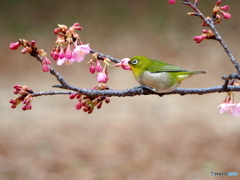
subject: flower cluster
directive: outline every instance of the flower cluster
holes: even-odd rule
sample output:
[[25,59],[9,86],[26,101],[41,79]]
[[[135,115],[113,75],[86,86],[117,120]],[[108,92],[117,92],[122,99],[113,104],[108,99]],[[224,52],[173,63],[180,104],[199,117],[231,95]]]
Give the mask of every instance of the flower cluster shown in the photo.
[[89,72],[90,71],[93,75],[96,71],[97,73],[97,81],[100,83],[107,83],[108,79],[109,79],[107,70],[107,66],[109,66],[110,59],[108,58],[102,58],[101,60],[103,61],[104,65],[104,67],[102,67],[102,66],[99,59],[98,60],[98,55],[97,53],[93,53],[92,57],[94,57],[87,63],[90,64]]
[[217,107],[221,109],[218,111],[222,114],[224,113],[228,113],[235,117],[236,117],[240,116],[240,103],[234,103],[233,93],[230,92],[225,99],[222,104],[221,104]]
[[[229,6],[228,5],[220,6],[222,7],[218,6],[221,4],[221,0],[218,0],[214,8],[213,9],[213,18],[214,18],[213,20],[218,23],[219,23],[222,18],[221,19],[221,14],[225,19],[229,19],[231,18],[231,14],[230,14],[226,12],[223,12],[229,10]],[[220,14],[217,13],[220,12]]]
[[69,64],[67,65],[71,64],[76,61],[80,62],[84,59],[85,55],[90,53],[91,48],[90,50],[89,44],[83,44],[80,39],[80,38],[79,34],[74,30],[82,30],[82,27],[78,24],[80,23],[74,23],[73,26],[69,27],[69,28],[65,25],[58,25],[58,28],[55,29],[54,32],[57,36],[54,49],[51,51],[51,55],[54,60],[57,60],[57,64],[60,65],[64,63]]
[[[69,96],[70,99],[77,99],[78,101],[76,105],[75,106],[76,109],[78,110],[82,109],[83,111],[88,113],[88,114],[92,113],[95,107],[98,109],[100,109],[102,106],[103,102],[107,103],[107,105],[110,101],[109,97],[101,96],[93,98],[78,93],[74,93]],[[104,86],[97,86],[91,89],[98,90],[104,90],[109,89],[108,87]]]
[[18,94],[21,95],[15,98],[10,100],[11,105],[12,104],[11,108],[13,108],[13,109],[17,107],[17,105],[21,103],[22,102],[24,104],[22,108],[22,110],[31,110],[32,108],[32,107],[31,103],[33,99],[32,95],[33,91],[26,86],[18,85],[14,85],[14,90],[15,88],[14,94]]
[[36,42],[33,40],[30,42],[24,39],[20,39],[19,41],[12,43],[9,46],[10,49],[15,50],[22,46],[24,47],[21,52],[24,54],[29,53],[34,56],[35,56],[39,55],[42,66],[42,70],[45,72],[49,71],[50,70],[50,66],[51,62],[46,56],[47,56],[47,53],[42,49],[38,50],[37,45],[36,47]]
[[[221,4],[221,0],[218,0],[215,5],[212,12],[212,17],[207,17],[206,20],[202,24],[203,27],[208,26],[208,22],[206,21],[211,21],[215,23],[220,23],[222,18],[222,16],[226,19],[230,19],[231,17],[232,16],[228,13],[223,11],[229,10],[229,5],[219,6]],[[204,34],[197,36],[194,37],[194,41],[196,41],[196,43],[200,43],[201,42],[205,39],[213,39],[215,38],[215,34],[210,30],[202,30]],[[201,15],[195,12],[189,12],[188,15],[199,16]],[[198,1],[195,1],[195,5],[197,2]]]

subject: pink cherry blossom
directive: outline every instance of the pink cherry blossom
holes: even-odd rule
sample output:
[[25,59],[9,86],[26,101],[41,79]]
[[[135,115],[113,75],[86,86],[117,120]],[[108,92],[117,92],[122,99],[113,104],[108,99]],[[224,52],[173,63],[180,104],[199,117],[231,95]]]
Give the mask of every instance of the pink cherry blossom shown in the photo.
[[91,47],[90,49],[89,44],[82,44],[84,45],[80,45],[76,46],[72,53],[72,61],[76,61],[80,62],[84,59],[85,55],[90,53]]
[[223,103],[218,106],[218,108],[220,108],[219,112],[222,114],[225,113],[231,114],[232,116],[236,117],[240,116],[240,103],[236,104],[237,103],[233,103],[233,99],[231,98],[227,98],[229,99],[226,99]]
[[236,106],[236,104],[234,103],[228,102],[224,102],[217,107],[221,109],[219,111],[221,114],[226,113],[232,114]]

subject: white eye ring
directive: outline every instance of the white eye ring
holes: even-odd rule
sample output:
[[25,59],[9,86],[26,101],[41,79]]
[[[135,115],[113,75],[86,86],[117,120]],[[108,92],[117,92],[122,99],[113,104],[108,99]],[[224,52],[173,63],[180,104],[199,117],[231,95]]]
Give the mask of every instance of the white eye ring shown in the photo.
[[134,65],[138,64],[139,61],[136,59],[134,59],[134,61],[133,59],[131,63]]

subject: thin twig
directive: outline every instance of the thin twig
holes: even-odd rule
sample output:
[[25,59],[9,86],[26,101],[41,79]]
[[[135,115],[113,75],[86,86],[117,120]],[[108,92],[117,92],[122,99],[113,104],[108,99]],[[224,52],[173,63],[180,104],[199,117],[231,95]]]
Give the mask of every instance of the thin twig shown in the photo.
[[97,53],[98,54],[98,58],[100,59],[104,57],[107,58],[109,58],[112,62],[117,63],[121,62],[120,61],[119,59],[111,57],[111,56],[103,54],[94,50],[90,50],[90,53]]

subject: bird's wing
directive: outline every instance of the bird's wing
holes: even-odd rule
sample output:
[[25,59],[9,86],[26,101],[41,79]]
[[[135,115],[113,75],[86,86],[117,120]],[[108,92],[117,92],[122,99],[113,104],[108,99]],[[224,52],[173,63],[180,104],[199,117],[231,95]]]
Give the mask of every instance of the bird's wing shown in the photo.
[[187,72],[187,70],[183,69],[182,68],[171,64],[165,63],[166,64],[162,64],[160,67],[159,65],[157,66],[154,65],[149,67],[148,70],[149,71],[154,72],[152,73],[167,72]]

